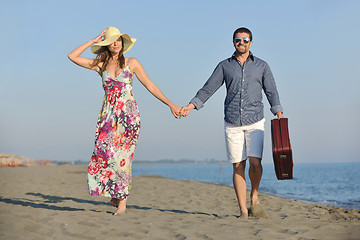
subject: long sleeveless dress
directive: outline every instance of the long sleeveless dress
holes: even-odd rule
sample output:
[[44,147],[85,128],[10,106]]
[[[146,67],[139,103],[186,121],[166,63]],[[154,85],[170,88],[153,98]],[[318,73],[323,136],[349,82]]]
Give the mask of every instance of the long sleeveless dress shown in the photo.
[[95,137],[95,148],[88,167],[88,186],[90,195],[95,196],[104,196],[123,200],[128,197],[131,186],[132,175],[131,168],[140,128],[140,117],[137,105],[132,93],[132,83],[133,75],[128,65],[113,79],[105,69],[102,74],[103,87],[105,91],[105,95],[97,123],[97,129]]

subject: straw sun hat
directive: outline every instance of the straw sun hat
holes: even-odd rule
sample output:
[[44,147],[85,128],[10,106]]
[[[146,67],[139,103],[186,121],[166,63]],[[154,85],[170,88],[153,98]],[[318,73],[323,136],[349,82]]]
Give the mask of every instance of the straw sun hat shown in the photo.
[[104,37],[104,40],[100,42],[95,44],[91,47],[91,51],[96,54],[97,54],[102,51],[102,48],[111,44],[116,41],[119,37],[122,37],[123,40],[124,50],[123,54],[124,53],[130,50],[135,42],[137,40],[134,38],[130,38],[130,36],[128,34],[120,33],[119,29],[118,29],[114,27],[109,27]]

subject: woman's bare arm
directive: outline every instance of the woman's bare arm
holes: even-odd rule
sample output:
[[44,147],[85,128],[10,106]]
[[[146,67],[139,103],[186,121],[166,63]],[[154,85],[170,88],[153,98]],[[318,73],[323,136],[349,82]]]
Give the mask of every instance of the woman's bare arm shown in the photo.
[[105,34],[107,30],[106,28],[100,35],[93,39],[83,44],[75,49],[70,53],[68,54],[68,58],[73,62],[78,65],[85,68],[90,69],[97,71],[99,71],[99,67],[97,66],[95,66],[91,67],[91,66],[94,61],[94,59],[90,59],[82,57],[81,56],[82,53],[88,48],[95,43],[101,42],[102,40],[102,38]]
[[136,76],[139,80],[150,93],[165,104],[169,106],[172,113],[175,117],[176,118],[178,118],[180,114],[180,107],[173,104],[161,91],[149,78],[146,73],[144,69],[138,60],[134,58],[129,58],[129,63],[130,67],[135,74]]

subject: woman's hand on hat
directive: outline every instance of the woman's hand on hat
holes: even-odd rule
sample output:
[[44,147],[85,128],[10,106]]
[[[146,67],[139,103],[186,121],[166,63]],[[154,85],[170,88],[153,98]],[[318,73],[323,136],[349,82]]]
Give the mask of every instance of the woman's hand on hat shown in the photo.
[[93,39],[93,43],[98,43],[104,40],[103,37],[105,36],[106,32],[108,29],[107,27],[106,29],[102,31],[100,35],[99,35],[95,38]]

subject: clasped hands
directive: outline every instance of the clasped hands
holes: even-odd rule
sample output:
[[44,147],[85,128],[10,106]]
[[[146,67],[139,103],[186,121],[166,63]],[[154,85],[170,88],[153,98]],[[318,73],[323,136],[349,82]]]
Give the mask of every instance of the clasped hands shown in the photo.
[[191,103],[190,103],[186,106],[181,107],[174,105],[170,107],[172,112],[175,117],[175,118],[180,119],[183,117],[185,117],[196,107]]
[[[185,117],[196,107],[191,103],[190,103],[186,106],[181,107],[174,105],[170,106],[170,108],[173,114],[177,119],[181,119],[181,117]],[[277,119],[283,118],[283,113],[281,112],[277,112],[276,115],[279,118]]]

